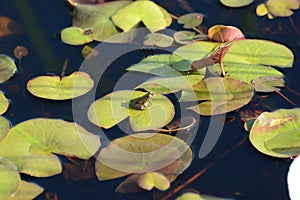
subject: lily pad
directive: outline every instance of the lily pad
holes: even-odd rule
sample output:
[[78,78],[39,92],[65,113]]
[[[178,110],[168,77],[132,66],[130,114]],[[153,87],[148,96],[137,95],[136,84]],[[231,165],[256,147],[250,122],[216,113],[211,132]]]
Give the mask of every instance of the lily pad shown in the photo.
[[114,24],[124,31],[126,32],[136,26],[139,22],[143,22],[143,23],[151,32],[155,32],[159,30],[161,30],[167,27],[171,24],[172,20],[171,17],[166,10],[154,3],[155,2],[142,0],[140,1],[135,1],[128,5],[118,10],[112,17]]
[[128,5],[132,2],[128,1],[116,1],[112,2],[94,5],[74,4],[74,10],[73,25],[81,28],[82,29],[87,29],[92,30],[93,34],[93,39],[97,41],[103,41],[108,38],[120,32],[112,21],[111,16],[115,14],[119,10],[123,7]]
[[174,40],[173,38],[167,35],[159,33],[151,33],[145,36],[144,45],[147,46],[151,46],[166,47],[171,46],[173,44]]
[[300,108],[295,108],[293,109],[282,109],[272,112],[264,112],[257,118],[252,127],[249,135],[251,143],[253,144],[256,149],[265,154],[272,156],[281,158],[294,156],[300,153],[300,133],[299,129],[300,119]]
[[10,127],[10,125],[9,121],[4,118],[5,117],[0,116],[0,142],[4,139],[9,131]]
[[60,161],[53,153],[69,156],[75,156],[82,159],[89,159],[98,149],[100,145],[98,136],[92,134],[77,124],[57,119],[49,119],[38,118],[29,120],[23,122],[10,129],[8,134],[0,143],[0,156],[7,158],[14,162],[18,168],[19,172],[28,174],[39,177],[46,177],[60,173],[62,169]]
[[107,180],[122,177],[134,173],[143,174],[149,172],[158,172],[167,177],[171,182],[191,164],[192,154],[190,147],[182,140],[173,136],[163,134],[143,133],[139,133],[120,138],[115,140],[108,146],[99,153],[95,166],[96,170],[96,174],[99,180]]
[[203,75],[197,74],[199,75],[190,75],[174,77],[167,78],[163,78],[159,77],[148,80],[144,82],[135,88],[143,88],[150,92],[162,94],[165,94],[174,93],[185,89],[192,88],[192,86],[201,81],[204,77],[204,75]]
[[78,27],[70,27],[63,29],[61,33],[61,38],[64,43],[74,45],[82,45],[93,41],[93,31],[90,29],[82,29]]
[[273,19],[275,17],[287,17],[292,15],[293,13],[292,9],[293,10],[295,10],[299,9],[300,2],[298,1],[300,0],[267,0],[266,3],[262,4],[261,4],[257,7],[256,12],[258,16],[263,16],[267,14],[269,19]]
[[177,22],[180,24],[184,24],[184,28],[193,28],[199,26],[203,21],[203,14],[199,13],[190,13],[183,15],[178,18]]
[[227,78],[222,78],[214,77],[205,79],[194,85],[193,84],[193,89],[189,89],[183,90],[181,99],[179,100],[184,102],[189,101],[203,101],[198,105],[187,108],[190,109],[202,115],[214,115],[226,113],[237,109],[247,104],[251,99],[254,93],[253,87],[249,84],[238,80]]
[[300,194],[299,188],[300,172],[300,158],[298,155],[298,157],[294,159],[294,160],[291,164],[289,168],[289,173],[288,171],[287,179],[289,194],[291,200],[296,200],[299,198]]
[[253,0],[220,0],[221,3],[226,6],[235,8],[240,7],[246,6],[249,5],[255,1]]
[[202,195],[192,192],[187,192],[185,193],[175,199],[178,200],[234,200],[232,199],[226,198],[222,198],[208,195],[204,195],[200,194]]
[[9,197],[5,200],[31,200],[33,199],[43,192],[44,189],[37,185],[36,184],[24,181],[21,180],[18,186],[18,187],[14,193]]
[[11,78],[14,74],[16,72],[17,68],[13,59],[10,57],[3,54],[0,54],[0,83],[2,83],[6,81]]
[[0,91],[0,115],[1,115],[6,112],[9,106],[9,102],[8,99],[7,99],[2,91]]
[[166,77],[180,76],[182,74],[170,66],[170,61],[169,63],[170,55],[172,54],[159,54],[157,55],[149,56],[145,58],[138,63],[133,65],[125,70],[132,71],[147,73],[159,76]]
[[73,72],[71,75],[62,77],[56,76],[40,76],[32,79],[28,81],[27,86],[28,91],[35,96],[42,98],[56,100],[63,100],[75,98],[79,96],[83,95],[92,89],[94,82],[87,73],[81,72]]
[[142,188],[149,191],[153,189],[154,187],[158,189],[159,190],[163,191],[167,190],[170,186],[170,181],[162,174],[155,172],[147,172],[139,177],[138,181],[138,185]]
[[182,44],[188,44],[192,42],[193,42],[195,35],[196,35],[195,32],[187,31],[179,31],[175,33],[174,34],[174,38],[177,43]]
[[[274,69],[266,66],[267,65],[286,68],[288,67],[292,67],[294,58],[293,52],[283,45],[265,40],[258,40],[247,39],[236,41],[231,45],[224,57],[223,62],[226,73],[229,77],[238,79],[249,82],[257,77],[264,76],[273,76],[282,77],[282,74]],[[221,43],[207,42],[199,41],[201,42],[195,42],[181,47],[174,51],[170,58],[171,65],[176,69],[180,71],[184,71],[191,70],[191,62],[205,58],[206,58],[217,48],[221,45]],[[219,63],[214,65],[218,67]]]
[[117,124],[128,117],[130,117],[130,122],[131,128],[135,131],[140,131],[159,128],[164,126],[170,122],[173,119],[175,111],[172,102],[168,98],[164,96],[159,94],[155,94],[150,106],[143,110],[138,110],[134,109],[129,106],[129,101],[142,96],[146,93],[139,91],[124,90],[111,93],[99,99],[93,103],[90,107],[88,111],[88,117],[91,122],[99,126],[106,128],[110,128]]
[[16,189],[17,189],[20,182],[21,181],[20,176],[17,170],[17,168],[10,160],[0,157],[0,186],[1,184],[0,193],[0,199],[5,199],[12,195]]
[[252,84],[257,92],[273,92],[279,90],[281,90],[277,87],[284,87],[284,80],[282,78],[271,76],[262,76],[257,78],[252,81]]
[[216,25],[211,27],[210,27],[208,31],[208,36],[209,40],[217,42],[229,42],[236,39],[243,39],[245,38],[244,35],[241,30],[236,27],[232,26]]

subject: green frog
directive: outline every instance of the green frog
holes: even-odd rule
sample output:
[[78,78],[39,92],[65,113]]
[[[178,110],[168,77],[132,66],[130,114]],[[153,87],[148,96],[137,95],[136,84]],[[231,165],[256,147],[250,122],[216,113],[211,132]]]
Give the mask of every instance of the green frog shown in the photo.
[[143,110],[150,106],[152,99],[154,98],[154,94],[149,92],[146,93],[146,94],[140,97],[138,97],[134,99],[130,100],[129,104],[131,108],[138,110]]

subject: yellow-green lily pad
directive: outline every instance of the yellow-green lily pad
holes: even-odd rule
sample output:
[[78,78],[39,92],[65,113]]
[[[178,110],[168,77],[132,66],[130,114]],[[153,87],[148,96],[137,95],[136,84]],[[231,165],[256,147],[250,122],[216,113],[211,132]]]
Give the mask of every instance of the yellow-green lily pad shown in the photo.
[[10,57],[6,55],[2,54],[0,54],[0,83],[2,83],[6,81],[12,77],[16,71],[17,69],[16,65],[13,59]]
[[177,22],[180,24],[184,24],[184,28],[193,28],[198,26],[202,23],[203,19],[203,14],[199,13],[189,13],[184,15],[183,15],[178,18]]
[[181,99],[179,100],[184,102],[189,101],[203,101],[198,105],[192,106],[188,108],[202,115],[214,115],[226,113],[237,109],[247,104],[252,98],[254,94],[254,90],[252,86],[248,83],[244,82],[234,79],[227,78],[211,77],[203,80],[196,84],[191,88],[183,90]]
[[82,45],[93,41],[93,30],[89,29],[82,29],[78,27],[70,27],[63,29],[61,33],[61,38],[64,43],[74,45]]
[[192,154],[190,147],[182,140],[173,136],[157,133],[159,134],[149,133],[137,133],[139,134],[134,134],[113,140],[112,143],[100,151],[95,166],[97,176],[99,180],[106,180],[113,179],[132,174],[143,174],[147,172],[159,172],[168,178],[171,182],[191,164]]
[[21,180],[18,186],[18,187],[14,193],[9,197],[5,200],[31,200],[38,196],[40,194],[45,190],[36,184],[28,182]]
[[8,134],[0,143],[0,156],[7,158],[16,164],[18,171],[24,173],[39,177],[45,177],[57,174],[61,172],[62,168],[60,161],[53,153],[69,156],[74,156],[83,159],[89,159],[98,149],[100,145],[98,136],[92,134],[79,125],[74,123],[68,122],[58,119],[51,119],[37,118],[35,119],[27,120],[11,128]]
[[292,109],[280,109],[276,111],[272,112],[265,112],[260,115],[255,121],[251,129],[249,137],[251,142],[256,149],[265,154],[272,156],[281,158],[295,156],[300,153],[300,116],[300,108],[296,108]]
[[171,17],[167,11],[153,2],[151,1],[141,0],[139,1],[135,1],[128,5],[120,9],[112,16],[112,20],[116,26],[117,26],[124,31],[128,31],[136,26],[139,22],[143,22],[143,23],[151,32],[155,32],[159,30],[161,30],[167,27],[171,24],[172,20]]
[[0,199],[6,199],[13,194],[18,187],[19,184],[21,180],[20,177],[19,173],[16,166],[9,160],[2,157],[0,157],[0,186],[1,184],[0,191]]
[[300,4],[299,0],[268,0],[264,3],[257,6],[256,12],[258,16],[263,16],[267,14],[269,19],[272,19],[276,17],[286,17],[290,16],[294,13],[293,10],[295,10],[299,9]]
[[278,88],[280,87],[284,87],[284,81],[282,78],[271,76],[262,76],[257,78],[252,81],[252,84],[257,92],[273,92],[281,89]]
[[221,3],[226,6],[235,8],[240,7],[246,6],[254,2],[254,0],[220,0]]
[[146,34],[145,38],[144,42],[143,42],[145,46],[151,46],[166,47],[171,46],[173,44],[174,40],[173,38],[167,35],[159,33],[151,33],[147,35]]
[[119,10],[123,7],[130,4],[130,1],[115,1],[106,3],[93,5],[75,4],[74,9],[73,26],[80,27],[81,29],[85,29],[92,30],[93,34],[92,35],[93,39],[97,41],[103,41],[120,32],[112,21],[111,16],[115,14]]
[[92,89],[94,82],[88,74],[83,72],[73,72],[71,75],[62,77],[56,76],[42,76],[36,77],[28,81],[27,86],[28,91],[35,96],[42,98],[56,100],[62,100],[71,99],[83,95]]
[[10,127],[10,125],[9,121],[4,118],[5,117],[0,116],[0,142],[4,139],[9,131]]
[[9,102],[8,99],[7,99],[2,91],[0,91],[0,115],[1,115],[6,112],[9,106]]
[[166,97],[160,94],[156,94],[152,100],[150,106],[143,110],[137,110],[129,106],[130,100],[138,98],[146,94],[144,93],[146,92],[126,90],[111,93],[99,99],[93,103],[90,107],[88,111],[88,117],[91,122],[97,125],[107,129],[112,127],[122,121],[128,117],[130,117],[130,122],[131,128],[135,131],[140,131],[159,128],[164,126],[170,122],[173,118],[175,113],[174,107],[171,101]]
[[[223,64],[226,72],[226,76],[248,82],[251,82],[255,78],[262,76],[272,76],[281,77],[284,75],[273,68],[265,66],[273,66],[285,68],[289,68],[293,66],[294,56],[292,51],[283,45],[269,41],[263,40],[244,39],[236,41],[231,45],[224,57]],[[185,45],[174,51],[170,58],[170,62],[173,67],[179,71],[186,71],[191,70],[193,61],[200,60],[207,57],[219,47],[223,43],[207,42],[200,41]],[[214,64],[215,67],[219,68],[219,64]]]
[[159,190],[163,191],[167,190],[170,186],[170,182],[169,179],[162,174],[157,172],[148,172],[142,175],[138,178],[138,185],[142,188],[149,191],[153,189],[154,187],[158,189]]

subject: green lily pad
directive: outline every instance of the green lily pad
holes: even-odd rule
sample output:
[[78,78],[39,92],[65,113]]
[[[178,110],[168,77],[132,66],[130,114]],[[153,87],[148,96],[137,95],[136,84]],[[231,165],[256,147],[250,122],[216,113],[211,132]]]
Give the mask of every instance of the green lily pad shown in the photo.
[[273,19],[275,17],[286,17],[291,16],[294,12],[291,10],[295,10],[299,9],[300,2],[297,0],[267,0],[266,3],[262,4],[261,4],[257,7],[256,12],[258,16],[263,16],[267,14],[269,19]]
[[8,158],[15,163],[19,171],[23,173],[30,174],[31,176],[46,177],[60,173],[62,169],[60,161],[53,153],[69,156],[76,156],[77,158],[86,159],[90,158],[98,149],[100,144],[98,136],[92,134],[77,124],[57,119],[48,119],[38,118],[25,121],[11,128],[8,134],[0,143],[0,156]]
[[224,198],[216,197],[208,195],[204,195],[191,192],[187,192],[185,193],[175,199],[178,200],[232,200],[234,199]]
[[9,102],[8,99],[7,99],[2,91],[0,91],[0,115],[1,115],[6,112],[9,106]]
[[182,140],[173,136],[164,134],[144,133],[139,133],[120,138],[115,140],[108,146],[99,153],[95,166],[97,176],[99,180],[105,180],[114,179],[134,173],[143,174],[147,172],[159,172],[168,178],[171,182],[191,164],[192,154],[190,147]]
[[145,36],[144,46],[151,46],[166,47],[171,46],[173,44],[174,40],[173,38],[167,35],[159,33],[151,33]]
[[9,131],[10,127],[10,125],[9,121],[4,118],[5,117],[0,116],[0,142],[4,139]]
[[204,75],[203,75],[197,74],[199,75],[188,75],[175,77],[163,78],[159,77],[148,80],[144,82],[135,88],[143,88],[150,92],[162,94],[168,94],[177,92],[185,89],[192,88],[192,86],[201,81],[204,77]]
[[161,30],[169,26],[170,25],[172,20],[171,17],[166,10],[154,3],[155,2],[142,0],[140,1],[135,1],[128,5],[120,9],[112,16],[112,20],[116,26],[117,26],[125,32],[131,29],[136,26],[139,22],[143,22],[143,23],[151,32],[155,32],[159,30]]
[[152,129],[156,129],[164,126],[170,122],[173,119],[175,111],[172,102],[168,98],[164,96],[159,94],[155,94],[150,106],[144,110],[137,110],[129,107],[129,101],[142,96],[146,93],[139,91],[124,90],[111,93],[99,99],[93,103],[90,107],[88,111],[88,117],[91,122],[99,126],[106,128],[110,128],[117,124],[126,118],[130,116],[130,122],[131,128],[135,131],[140,131]]
[[[279,67],[292,67],[294,56],[290,49],[284,46],[273,42],[261,40],[244,39],[246,40],[240,40],[233,43],[225,55],[223,61],[226,73],[231,78],[235,78],[240,80],[249,82],[258,77],[263,76],[271,76],[282,77],[282,74],[274,69],[264,65],[269,65]],[[221,43],[207,42],[199,41],[201,42],[195,42],[181,47],[174,51],[170,58],[171,65],[176,69],[180,71],[184,71],[191,70],[191,62],[208,57]],[[218,67],[219,63],[214,65]]]
[[252,127],[249,135],[251,143],[253,144],[256,149],[265,154],[276,157],[289,157],[298,155],[300,152],[300,133],[299,129],[300,119],[300,108],[295,108],[293,109],[282,109],[272,112],[264,112],[257,118]]
[[86,29],[82,29],[78,27],[69,27],[64,29],[63,29],[61,33],[61,38],[64,43],[74,45],[82,45],[93,41],[93,31],[91,30]]
[[179,100],[184,102],[189,101],[204,101],[198,105],[187,108],[190,109],[202,115],[214,115],[226,113],[237,109],[247,104],[251,99],[254,93],[253,87],[248,83],[233,79],[227,78],[222,78],[214,77],[205,79],[194,85],[192,89],[183,90],[181,99]]
[[[233,63],[229,63],[229,62],[225,64],[224,65],[226,73],[226,77],[237,79],[241,81],[251,83],[251,81],[255,79],[260,77],[271,76],[281,78],[283,77],[283,74],[279,71],[271,67],[262,65],[254,65],[250,64],[244,65],[246,64]],[[216,66],[217,73],[220,74],[220,68]],[[211,72],[211,70],[213,68],[209,68]]]
[[13,194],[16,189],[17,189],[20,182],[21,181],[20,176],[17,170],[17,168],[10,160],[0,157],[0,186],[1,184],[0,191],[0,199],[6,199]]
[[184,28],[193,28],[199,26],[203,21],[203,14],[199,13],[190,13],[183,15],[178,18],[177,22],[180,24],[184,24]]
[[92,89],[94,82],[87,73],[81,72],[73,72],[71,75],[62,77],[56,76],[42,76],[36,77],[28,81],[27,86],[28,91],[35,96],[42,98],[56,100],[62,100],[71,99],[83,95]]
[[170,77],[182,75],[179,72],[170,66],[170,61],[169,63],[170,55],[172,54],[159,54],[157,55],[149,56],[145,58],[138,63],[133,65],[126,69],[126,70],[131,71],[142,72],[164,77]]
[[2,83],[6,81],[11,78],[14,74],[16,72],[17,68],[13,59],[10,57],[3,54],[0,54],[0,83]]
[[18,186],[18,187],[14,193],[9,197],[5,200],[31,200],[33,199],[43,192],[44,189],[37,185],[36,184],[24,181],[21,180]]
[[120,32],[112,21],[111,16],[115,14],[119,10],[123,7],[128,5],[132,2],[128,1],[116,1],[112,2],[94,5],[75,4],[74,9],[73,26],[79,27],[83,29],[87,29],[92,30],[93,34],[93,39],[97,41],[103,41],[108,38]]
[[257,78],[252,81],[252,84],[257,92],[273,92],[279,90],[281,90],[277,87],[284,87],[284,80],[282,78],[271,76],[262,76]]
[[186,31],[179,31],[175,33],[174,34],[174,38],[177,43],[182,44],[188,44],[192,42],[193,42],[193,40],[196,34],[194,33],[196,32]]
[[236,7],[241,7],[249,5],[255,1],[253,0],[220,0],[221,3],[226,6],[231,7],[238,8]]
[[138,181],[138,185],[142,188],[149,191],[153,189],[154,187],[158,189],[159,190],[163,191],[167,190],[170,186],[170,182],[168,178],[167,178],[162,174],[155,172],[147,172],[139,177]]
[[226,54],[223,61],[224,65],[227,62],[234,62],[244,64],[252,64],[269,65],[284,68],[288,68],[292,67],[293,63],[294,56],[291,50],[285,46],[274,42],[263,40],[249,39],[244,40],[240,40],[233,43]]

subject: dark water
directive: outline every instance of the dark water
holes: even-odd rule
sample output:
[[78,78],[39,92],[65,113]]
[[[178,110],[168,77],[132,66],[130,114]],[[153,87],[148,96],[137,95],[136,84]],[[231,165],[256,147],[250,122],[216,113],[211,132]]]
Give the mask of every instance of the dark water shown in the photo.
[[[29,55],[22,60],[23,71],[19,71],[15,76],[5,83],[1,84],[0,88],[10,100],[10,108],[4,115],[14,125],[28,119],[38,117],[54,117],[72,121],[72,101],[61,101],[57,102],[38,99],[29,94],[25,88],[27,82],[30,78],[40,75],[50,73],[60,74],[64,62],[67,58],[69,62],[66,74],[78,70],[83,60],[80,54],[81,48],[63,44],[59,38],[59,30],[71,25],[71,16],[69,10],[61,0],[0,0],[0,15],[9,17],[20,23],[24,28],[24,34],[0,38],[0,49],[1,53],[12,56],[13,48],[18,45],[26,46],[29,50]],[[279,200],[288,199],[288,194],[286,182],[286,177],[290,160],[272,158],[264,155],[255,150],[247,139],[243,144],[223,158],[218,161],[201,176],[186,187],[185,191],[192,189],[198,190],[200,193],[223,197],[248,200],[257,199],[270,199]],[[199,131],[191,146],[195,155],[191,166],[180,176],[176,180],[168,192],[155,192],[121,195],[114,192],[115,187],[124,179],[100,182],[95,179],[84,181],[68,181],[61,175],[41,179],[22,175],[23,179],[34,182],[46,189],[37,199],[46,199],[45,194],[52,191],[57,194],[59,199],[127,199],[159,199],[215,160],[242,140],[247,134],[240,125],[238,112],[234,112],[227,115],[236,117],[235,121],[226,123],[218,143],[209,155],[202,159],[196,157],[203,140],[205,130],[209,122],[208,118],[202,117]],[[222,6],[216,1],[202,1],[190,0],[185,4],[180,4],[185,1],[166,0],[168,1],[157,1],[173,14],[179,15],[194,11],[204,13],[205,17],[203,25],[204,29],[216,24],[223,24],[237,26],[245,33],[248,38],[258,38],[270,40],[281,43],[289,47],[295,53],[295,61],[293,69],[280,70],[286,74],[285,79],[287,86],[299,91],[298,77],[300,73],[299,64],[299,37],[293,28],[288,18],[280,18],[272,20],[256,17],[255,8],[257,4],[241,9],[229,9]],[[108,84],[96,95],[101,96],[109,91],[127,67],[141,60],[145,56],[141,50],[129,54],[113,63],[119,68],[110,68],[106,73],[105,83]],[[290,108],[294,107],[276,94],[272,94],[262,101],[273,109],[280,108]],[[300,98],[284,88],[282,92],[296,103],[300,105]],[[298,27],[300,27],[300,13],[296,11],[292,18]],[[177,29],[181,28],[175,24],[170,28]],[[176,195],[170,199],[175,199]],[[62,157],[62,161],[66,160]]]

